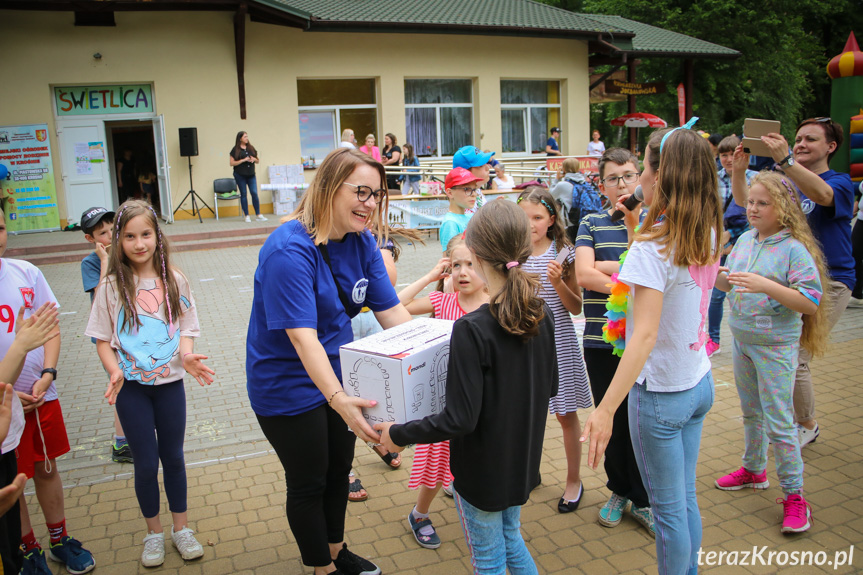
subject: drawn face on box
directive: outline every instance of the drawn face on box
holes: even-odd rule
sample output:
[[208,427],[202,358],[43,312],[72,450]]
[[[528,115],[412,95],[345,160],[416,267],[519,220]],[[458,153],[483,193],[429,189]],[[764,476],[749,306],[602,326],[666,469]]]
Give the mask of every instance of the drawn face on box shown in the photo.
[[430,386],[434,391],[434,393],[439,399],[440,410],[442,411],[446,405],[446,386],[449,355],[449,345],[444,345],[437,353],[432,361]]

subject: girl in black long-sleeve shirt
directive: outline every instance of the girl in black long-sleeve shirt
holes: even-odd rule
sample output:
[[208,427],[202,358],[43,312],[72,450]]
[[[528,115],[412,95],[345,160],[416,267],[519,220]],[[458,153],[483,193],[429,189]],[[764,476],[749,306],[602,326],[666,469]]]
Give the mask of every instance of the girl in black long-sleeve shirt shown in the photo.
[[477,211],[466,228],[466,243],[473,253],[476,272],[484,278],[492,295],[490,303],[456,321],[451,340],[445,409],[439,414],[404,424],[381,423],[375,426],[382,434],[381,442],[391,451],[401,451],[407,443],[432,443],[451,438],[451,466],[457,507],[476,573],[503,573],[507,567],[514,573],[536,573],[536,568],[519,531],[520,506],[527,501],[530,491],[539,483],[539,469],[549,398],[557,394],[558,378],[552,314],[537,295],[538,279],[520,268],[530,255],[529,223],[523,211],[510,202],[491,202]]

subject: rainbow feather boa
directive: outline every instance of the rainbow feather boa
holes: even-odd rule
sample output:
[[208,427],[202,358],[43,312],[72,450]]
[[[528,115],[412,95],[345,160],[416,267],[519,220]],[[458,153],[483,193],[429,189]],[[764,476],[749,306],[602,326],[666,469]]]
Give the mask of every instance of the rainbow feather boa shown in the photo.
[[[603,335],[603,340],[613,346],[612,354],[622,357],[625,347],[626,323],[626,314],[629,303],[630,287],[626,284],[618,280],[619,272],[611,275],[611,283],[606,285],[611,288],[611,292],[606,303],[606,310],[605,316],[607,320],[602,329]],[[628,250],[620,255],[619,261],[622,269]]]

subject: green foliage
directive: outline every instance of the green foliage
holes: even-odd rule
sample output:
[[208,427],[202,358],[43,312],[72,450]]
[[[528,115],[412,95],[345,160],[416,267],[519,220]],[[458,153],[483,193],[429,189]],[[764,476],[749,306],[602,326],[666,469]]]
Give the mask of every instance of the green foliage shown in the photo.
[[[781,120],[785,137],[792,137],[797,123],[806,117],[828,115],[831,84],[825,70],[828,60],[841,52],[850,30],[856,29],[859,41],[863,41],[863,3],[859,0],[835,0],[828,2],[816,0],[669,0],[542,0],[546,3],[568,9],[578,3],[582,13],[614,14],[738,50],[743,55],[735,60],[695,60],[693,111],[701,118],[698,127],[709,132],[741,133],[744,118],[751,117]],[[636,73],[638,82],[665,82],[669,88],[667,94],[638,98],[637,111],[656,114],[672,125],[677,125],[676,87],[684,78],[682,60],[670,58],[644,58]],[[603,131],[606,143],[625,145],[625,130],[618,139],[617,131],[608,127],[608,120],[627,112],[626,102],[591,105],[591,124]]]

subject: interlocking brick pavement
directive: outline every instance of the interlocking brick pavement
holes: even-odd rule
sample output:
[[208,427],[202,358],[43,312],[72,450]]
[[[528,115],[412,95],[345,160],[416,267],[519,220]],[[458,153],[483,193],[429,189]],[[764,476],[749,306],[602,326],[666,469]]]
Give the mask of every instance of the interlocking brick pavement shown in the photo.
[[[285,517],[283,471],[256,423],[245,393],[244,348],[258,247],[180,253],[174,260],[192,282],[203,333],[196,346],[217,372],[216,382],[205,390],[192,380],[186,384],[188,411],[186,449],[189,464],[189,518],[206,550],[202,560],[185,564],[169,543],[165,566],[148,572],[219,575],[225,573],[306,573]],[[724,352],[714,358],[716,401],[705,422],[697,484],[703,520],[705,551],[743,551],[764,545],[771,551],[823,551],[831,561],[835,552],[863,545],[863,382],[859,351],[863,342],[863,310],[849,308],[834,331],[828,355],[812,363],[822,437],[804,450],[806,494],[814,509],[813,528],[806,534],[790,537],[780,534],[782,507],[773,501],[781,495],[772,461],[767,468],[772,487],[763,491],[723,492],[713,488],[713,479],[739,466],[743,440],[740,410],[731,368],[730,333],[723,331]],[[110,463],[109,444],[114,413],[104,400],[105,377],[89,339],[83,336],[90,301],[82,291],[78,264],[55,264],[42,269],[61,303],[62,347],[58,385],[73,451],[59,462],[66,491],[68,528],[95,554],[98,573],[144,573],[139,561],[144,527],[134,494],[131,466]],[[567,474],[560,429],[554,418],[549,417],[541,471],[543,480],[522,510],[523,533],[542,573],[656,574],[654,541],[628,514],[617,528],[607,530],[596,523],[596,514],[608,496],[603,472],[581,467],[586,491],[579,511],[563,516],[555,510]],[[386,573],[458,574],[471,572],[468,554],[451,499],[441,496],[432,504],[432,518],[444,544],[437,550],[419,549],[405,522],[417,494],[407,489],[411,457],[409,449],[400,470],[389,470],[362,442],[357,442],[355,468],[371,496],[365,503],[349,503],[346,539],[354,551],[374,559]],[[774,573],[863,573],[863,551],[856,549],[851,567],[705,566],[702,571],[715,574]],[[434,237],[423,248],[406,247],[399,262],[399,283],[405,285],[430,269],[441,253]],[[37,537],[46,542],[47,534],[30,482],[28,491]],[[171,525],[167,505],[163,504],[162,523]],[[54,573],[64,572],[55,564],[49,564]]]

